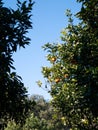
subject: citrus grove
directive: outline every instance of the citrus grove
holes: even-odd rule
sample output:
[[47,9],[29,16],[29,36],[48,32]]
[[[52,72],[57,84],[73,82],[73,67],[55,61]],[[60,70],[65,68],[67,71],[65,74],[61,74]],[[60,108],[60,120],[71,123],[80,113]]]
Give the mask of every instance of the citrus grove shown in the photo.
[[[44,77],[46,82],[45,87],[51,95],[52,98],[50,102],[45,101],[43,97],[36,95],[28,98],[26,87],[25,87],[21,77],[17,75],[15,68],[13,64],[14,63],[13,54],[17,51],[18,47],[23,48],[30,43],[30,38],[27,36],[28,30],[32,28],[31,14],[34,3],[32,0],[24,1],[17,0],[17,5],[16,9],[4,7],[4,4],[2,0],[0,0],[0,130],[63,130],[67,129],[74,130],[98,130],[98,0],[77,0],[78,3],[80,3],[81,7],[80,11],[75,15],[78,19],[78,24],[74,24],[73,16],[68,9],[66,14],[69,21],[68,26],[61,31],[61,43],[48,43],[43,46],[43,48],[47,53],[47,60],[51,65],[42,67],[42,73]],[[40,87],[42,86],[42,81],[37,82]]]
[[52,97],[51,103],[53,104],[55,110],[62,113],[62,118],[60,119],[63,119],[65,125],[69,126],[72,130],[98,130],[98,76],[98,0],[77,0],[81,5],[81,10],[76,15],[79,21],[80,22],[76,25],[73,24],[74,22],[72,18],[73,17],[70,11],[68,9],[66,15],[68,16],[69,22],[68,26],[62,30],[61,35],[61,43],[52,43],[54,44],[48,43],[43,46],[43,50],[47,51],[47,59],[50,63],[50,66],[43,66],[42,69],[42,73],[44,77],[47,82],[46,85],[51,87],[50,88],[49,94],[50,93]]

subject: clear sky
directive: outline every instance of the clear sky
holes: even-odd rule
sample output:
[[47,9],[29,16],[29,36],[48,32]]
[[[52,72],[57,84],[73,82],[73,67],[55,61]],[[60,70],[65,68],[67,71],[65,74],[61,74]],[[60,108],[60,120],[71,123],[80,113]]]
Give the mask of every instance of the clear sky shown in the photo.
[[[68,23],[67,18],[65,15],[65,13],[66,9],[70,9],[72,12],[74,14],[78,12],[80,7],[80,4],[76,3],[76,0],[35,0],[35,4],[34,4],[32,12],[33,16],[32,15],[33,29],[31,30],[29,30],[29,34],[28,35],[31,39],[31,44],[24,49],[22,48],[14,54],[13,59],[14,57],[14,65],[16,68],[16,70],[17,74],[21,76],[23,80],[23,82],[27,88],[28,90],[28,94],[31,95],[35,94],[42,95],[43,95],[45,99],[50,99],[50,95],[46,91],[41,88],[38,87],[35,81],[42,80],[44,84],[44,80],[41,71],[41,67],[43,66],[47,66],[48,63],[47,62],[45,58],[46,54],[47,53],[43,51],[42,47],[45,43],[49,42],[51,43],[60,41],[60,33],[62,29],[66,27]],[[3,0],[6,6],[13,8],[15,8],[16,4],[16,0]]]

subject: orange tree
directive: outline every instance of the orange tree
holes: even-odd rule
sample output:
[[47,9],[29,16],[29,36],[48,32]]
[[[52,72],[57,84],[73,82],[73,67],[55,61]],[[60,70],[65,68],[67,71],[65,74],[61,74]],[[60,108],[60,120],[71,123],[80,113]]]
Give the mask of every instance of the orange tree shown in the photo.
[[98,53],[98,1],[96,0],[95,1],[91,0],[88,1],[84,0],[77,0],[77,1],[82,3],[82,5],[81,9],[79,13],[77,13],[77,17],[80,19],[80,23],[78,25],[74,25],[72,17],[70,11],[67,11],[67,15],[69,18],[69,22],[68,26],[64,29],[62,31],[61,40],[63,41],[61,44],[55,43],[52,44],[48,43],[43,46],[44,50],[48,51],[47,59],[51,64],[50,66],[42,67],[42,72],[44,77],[51,88],[50,93],[52,97],[52,103],[56,109],[60,112],[62,112],[62,118],[65,124],[66,125],[72,128],[72,130],[93,130],[91,129],[97,130],[98,128],[98,112],[97,114],[98,106]]
[[14,68],[13,63],[14,62],[13,57],[12,58],[14,52],[16,52],[18,47],[25,47],[25,45],[28,45],[30,41],[30,38],[26,36],[28,29],[32,28],[31,16],[31,12],[33,4],[34,3],[30,0],[29,0],[27,4],[27,0],[22,3],[18,0],[17,1],[17,6],[16,10],[10,8],[4,7],[2,0],[0,0],[0,128],[0,130],[2,126],[1,125],[6,120],[10,118],[15,120],[17,122],[22,121],[20,122],[24,121],[24,119],[29,107],[29,103],[27,99],[27,91],[22,82],[21,77],[16,74],[16,72],[12,72]]

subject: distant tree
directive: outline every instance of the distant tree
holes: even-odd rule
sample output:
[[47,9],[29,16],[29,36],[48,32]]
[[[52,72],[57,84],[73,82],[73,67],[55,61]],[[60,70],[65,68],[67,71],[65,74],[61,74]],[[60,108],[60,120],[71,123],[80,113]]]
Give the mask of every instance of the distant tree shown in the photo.
[[14,120],[9,121],[6,128],[3,130],[36,130],[34,129],[39,130],[56,130],[54,129],[59,130],[68,130],[64,128],[66,128],[63,124],[64,120],[63,122],[63,117],[61,121],[61,117],[62,117],[60,113],[57,114],[54,110],[50,102],[45,100],[43,97],[44,96],[36,95],[32,95],[30,98],[31,101],[36,103],[35,104],[35,105],[32,106],[32,110],[31,110],[29,115],[28,115],[24,124],[21,128],[21,125],[20,124],[16,124]]
[[60,119],[62,118],[61,113],[57,113],[52,105],[50,101],[45,100],[43,96],[37,95],[32,95],[30,99],[31,101],[35,101],[35,103],[36,103],[31,111],[31,115],[33,112],[34,116],[34,117],[39,118],[37,119],[41,122],[39,123],[44,122],[45,128],[45,130],[55,130],[53,129],[60,130],[65,130],[65,125],[63,125],[63,121]]
[[17,8],[16,10],[9,8],[3,6],[3,4],[2,0],[0,0],[0,125],[4,121],[10,118],[16,120],[16,122],[23,121],[28,110],[29,104],[28,100],[27,99],[27,91],[22,82],[22,81],[21,77],[16,74],[16,72],[12,72],[13,68],[14,70],[15,68],[13,65],[14,60],[13,59],[13,53],[16,52],[18,47],[25,47],[25,45],[28,45],[30,41],[30,38],[26,36],[28,29],[32,29],[31,15],[32,17],[31,13],[32,7],[34,3],[30,0],[28,1],[30,2],[25,1],[22,3],[18,0],[17,1]]
[[72,15],[68,9],[67,14],[69,18],[69,23],[67,27],[61,32],[62,34],[61,38],[62,42],[61,44],[56,43],[52,44],[49,43],[45,44],[43,48],[48,51],[47,60],[51,62],[51,66],[46,67],[48,66],[42,68],[42,71],[43,75],[47,82],[47,87],[51,85],[50,93],[52,96],[52,103],[57,111],[62,113],[62,119],[66,125],[72,128],[72,130],[97,130],[98,128],[98,112],[97,114],[98,106],[98,53],[98,0],[93,1],[91,0],[77,0],[77,1],[82,3],[82,5],[81,9],[79,13],[77,13],[77,17],[80,19],[80,23],[78,25],[74,25],[73,22]]

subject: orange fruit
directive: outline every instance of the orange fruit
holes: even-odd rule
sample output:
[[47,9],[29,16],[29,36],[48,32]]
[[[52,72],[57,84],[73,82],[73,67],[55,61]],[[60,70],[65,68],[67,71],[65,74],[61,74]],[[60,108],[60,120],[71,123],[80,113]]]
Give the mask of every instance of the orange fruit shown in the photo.
[[70,76],[67,74],[65,74],[64,77],[67,78]]
[[56,57],[52,57],[51,60],[53,62],[57,61],[56,60]]
[[56,78],[55,81],[56,83],[60,82],[60,78]]

